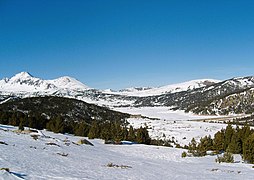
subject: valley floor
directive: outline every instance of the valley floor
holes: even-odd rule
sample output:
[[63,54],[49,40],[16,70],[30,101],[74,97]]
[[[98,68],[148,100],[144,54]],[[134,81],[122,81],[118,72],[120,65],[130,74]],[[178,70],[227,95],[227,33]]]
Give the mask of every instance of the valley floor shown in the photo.
[[[19,134],[13,131],[16,127],[0,125],[0,141],[9,145],[0,144],[0,168],[9,168],[11,173],[3,170],[0,171],[0,179],[77,179],[101,180],[104,179],[144,179],[148,180],[163,179],[177,179],[181,180],[186,179],[253,179],[253,175],[254,171],[252,165],[239,162],[231,164],[222,163],[222,164],[215,163],[216,156],[209,156],[198,158],[181,158],[182,149],[134,144],[136,145],[105,145],[102,140],[90,140],[95,146],[85,145],[78,145],[72,142],[76,142],[82,137],[77,137],[70,135],[57,134],[43,130],[38,133],[40,135],[36,141],[30,134]],[[51,143],[51,145],[46,144]]]
[[214,123],[195,121],[201,119],[211,119],[220,117],[224,116],[201,116],[190,113],[186,113],[183,111],[176,111],[170,110],[170,107],[147,107],[137,108],[130,107],[126,108],[120,108],[114,109],[121,112],[145,116],[151,118],[129,118],[128,121],[134,128],[138,128],[141,126],[148,126],[149,135],[154,139],[164,139],[173,140],[177,143],[183,146],[188,145],[192,138],[195,138],[198,142],[202,136],[203,137],[207,135],[211,135],[213,137],[214,134],[227,126],[226,124],[220,123]]

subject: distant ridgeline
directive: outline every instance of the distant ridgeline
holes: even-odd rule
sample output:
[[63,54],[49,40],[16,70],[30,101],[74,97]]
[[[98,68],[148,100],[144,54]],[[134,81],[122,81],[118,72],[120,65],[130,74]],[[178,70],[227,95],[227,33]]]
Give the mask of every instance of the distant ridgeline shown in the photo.
[[[234,78],[223,81],[205,79],[201,80],[196,80],[183,83],[155,88],[130,88],[126,90],[116,92],[108,90],[106,91],[90,88],[73,78],[69,77],[63,77],[52,80],[45,80],[31,76],[29,73],[23,72],[9,78],[0,79],[0,103],[6,102],[13,98],[38,97],[51,96],[72,98],[81,100],[85,102],[90,102],[101,106],[114,107],[142,107],[167,106],[175,110],[179,109],[188,112],[193,112],[200,115],[217,115],[240,114],[250,114],[254,113],[254,76]],[[75,105],[70,105],[76,108],[73,112],[67,109],[68,115],[65,110],[64,110],[61,116],[65,116],[64,119],[79,121],[81,119],[89,124],[92,119],[100,120],[100,118],[108,120],[119,120],[118,113],[107,113],[101,114],[104,110],[92,105],[83,105],[83,108],[88,107],[88,115],[80,112],[76,116],[75,113],[80,110],[77,109],[80,102]],[[50,107],[50,112],[44,103],[41,104],[43,111],[48,110],[46,114],[52,118],[54,117],[54,112],[67,108],[69,105],[62,105],[58,110],[56,105]],[[39,106],[31,105],[30,110]],[[90,112],[89,109],[91,107],[95,109]],[[34,111],[40,112],[39,108]],[[114,114],[114,118],[109,117]],[[51,110],[55,107],[54,111]]]
[[129,140],[136,141],[140,143],[150,143],[150,139],[146,128],[133,129],[133,127],[127,128],[128,122],[125,120],[131,116],[125,113],[114,111],[107,108],[98,106],[93,104],[89,104],[75,99],[47,96],[49,97],[36,97],[20,99],[18,98],[12,99],[0,105],[0,123],[18,126],[21,130],[27,127],[39,129],[43,129],[45,128],[56,133],[69,133],[81,136],[87,136],[90,138],[101,138],[107,140],[111,139],[116,141],[125,140]]

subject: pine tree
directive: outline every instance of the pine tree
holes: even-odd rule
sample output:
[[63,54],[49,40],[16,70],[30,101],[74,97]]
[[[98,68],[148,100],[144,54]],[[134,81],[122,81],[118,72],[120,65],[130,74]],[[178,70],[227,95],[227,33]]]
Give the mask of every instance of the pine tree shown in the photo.
[[148,144],[150,144],[151,140],[148,133],[147,128],[140,127],[137,131],[136,141],[139,143]]
[[24,121],[22,117],[20,120],[19,126],[19,130],[23,131],[24,129],[23,121]]
[[102,124],[101,132],[100,133],[100,137],[105,140],[112,140],[113,139],[112,134],[112,128],[111,130],[112,126],[111,123],[107,123],[109,122]]
[[98,123],[96,122],[98,121],[93,121],[93,122],[88,134],[88,138],[91,139],[98,138],[100,135],[100,128]]
[[114,127],[115,131],[114,138],[115,141],[120,142],[122,139],[123,141],[123,130],[119,122],[115,122],[117,123],[114,123]]
[[209,150],[212,150],[213,148],[213,141],[210,135],[209,136],[205,136],[205,137],[200,139],[200,143],[198,144],[197,151],[197,155],[199,156],[203,156],[207,154],[205,153]]
[[238,133],[240,132],[236,131],[233,135],[231,139],[231,141],[229,145],[228,146],[227,151],[232,153],[235,154],[241,154],[242,152],[242,142],[240,138]]
[[130,126],[128,133],[128,137],[127,140],[131,141],[135,141],[136,137],[133,126]]
[[84,122],[80,122],[82,123],[78,123],[75,128],[75,132],[74,130],[75,135],[79,136],[83,136],[84,137],[88,135],[87,126]]
[[222,130],[217,132],[214,136],[213,143],[213,147],[216,152],[217,150],[217,154],[218,153],[223,150],[224,150],[224,137],[225,131],[223,128]]
[[58,116],[58,117],[49,121],[46,126],[47,129],[53,131],[55,133],[64,133],[64,125],[63,118],[60,116]]
[[35,117],[31,116],[29,116],[28,119],[28,126],[31,128],[35,128],[36,126],[36,122]]
[[231,124],[228,124],[225,131],[224,145],[223,149],[226,150],[231,141],[232,137],[234,133],[234,129],[233,129]]
[[254,133],[250,135],[245,141],[243,145],[243,159],[249,163],[254,163]]
[[190,148],[188,148],[190,152],[191,153],[195,150],[197,149],[197,143],[195,139],[193,137],[191,141],[192,142],[190,142],[188,147]]

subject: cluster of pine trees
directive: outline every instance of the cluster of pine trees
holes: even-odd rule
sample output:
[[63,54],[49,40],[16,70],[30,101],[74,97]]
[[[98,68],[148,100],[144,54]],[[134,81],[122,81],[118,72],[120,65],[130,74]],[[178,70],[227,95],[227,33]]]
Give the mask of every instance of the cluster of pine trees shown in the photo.
[[213,139],[212,140],[211,136],[206,136],[202,138],[201,138],[199,143],[196,142],[194,138],[193,138],[189,144],[188,148],[189,152],[193,154],[195,156],[202,156],[206,155],[206,152],[210,150],[214,151],[217,154],[222,152],[226,152],[236,154],[241,154],[244,160],[249,163],[254,163],[254,130],[250,129],[250,126],[246,125],[242,126],[243,127],[236,126],[236,128],[234,128],[229,124],[226,128],[219,131],[215,134]]
[[150,144],[151,140],[146,127],[142,127],[135,129],[131,126],[127,128],[127,122],[117,121],[98,121],[94,120],[91,125],[85,121],[81,121],[77,122],[69,120],[66,122],[62,116],[58,116],[50,118],[49,117],[34,113],[27,114],[20,112],[12,112],[0,111],[0,124],[4,124],[8,125],[19,126],[19,129],[23,130],[25,126],[26,127],[33,128],[41,130],[46,128],[47,130],[52,131],[56,133],[66,133],[73,134],[79,136],[89,137],[91,139],[96,138],[100,138],[106,140],[112,140],[118,142],[123,140],[127,140],[145,144]]
[[121,123],[117,122],[112,122],[108,121],[104,122],[100,122],[94,121],[91,126],[89,131],[87,135],[89,139],[100,138],[106,140],[112,140],[116,142],[121,142],[119,141],[126,140],[144,144],[150,144],[151,140],[148,133],[147,127],[141,127],[137,129],[134,129],[131,125],[128,129],[127,124],[123,125]]

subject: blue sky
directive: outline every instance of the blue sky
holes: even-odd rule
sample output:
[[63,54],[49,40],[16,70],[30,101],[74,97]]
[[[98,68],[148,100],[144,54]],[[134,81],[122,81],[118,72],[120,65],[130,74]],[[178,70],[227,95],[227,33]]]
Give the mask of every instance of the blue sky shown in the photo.
[[46,79],[52,79],[65,75],[72,76],[91,87],[102,89],[110,88],[117,89],[134,86],[158,86],[195,79],[205,78],[224,79],[233,77],[254,75],[254,1],[235,0],[215,0],[211,1],[205,0],[120,0],[68,0],[42,0],[38,1],[30,0],[0,0],[0,77],[10,77],[21,71],[29,71],[32,75]]

